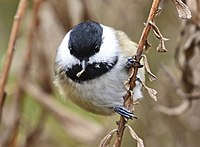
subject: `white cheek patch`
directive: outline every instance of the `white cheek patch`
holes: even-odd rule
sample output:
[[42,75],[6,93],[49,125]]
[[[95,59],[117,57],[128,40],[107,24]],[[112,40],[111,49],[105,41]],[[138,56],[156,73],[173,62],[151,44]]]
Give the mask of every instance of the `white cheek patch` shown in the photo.
[[115,61],[115,57],[118,56],[120,48],[119,50],[119,44],[115,34],[115,30],[113,28],[102,25],[101,26],[103,29],[102,44],[100,48],[100,51],[91,57],[89,59],[90,63],[95,62],[111,62]]
[[68,48],[68,44],[70,33],[72,31],[69,31],[65,36],[62,41],[57,51],[57,53],[55,61],[60,65],[63,67],[70,68],[74,65],[79,64],[80,64],[80,61],[76,58],[70,54],[70,52]]

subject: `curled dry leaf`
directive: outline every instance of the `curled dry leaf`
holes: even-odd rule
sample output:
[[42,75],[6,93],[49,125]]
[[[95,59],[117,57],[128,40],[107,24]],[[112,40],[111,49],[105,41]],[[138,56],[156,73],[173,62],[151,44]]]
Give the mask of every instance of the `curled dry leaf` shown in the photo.
[[133,67],[129,69],[129,75],[128,79],[124,82],[124,85],[127,91],[128,90],[130,89],[130,83],[129,83],[132,76],[133,76],[134,68]]
[[165,41],[166,41],[170,40],[168,38],[164,38],[159,29],[155,23],[151,21],[147,22],[152,26],[153,30],[153,32],[155,36],[157,39],[161,39]]
[[126,108],[132,112],[134,112],[135,109],[134,108],[135,102],[134,104],[134,99],[133,95],[134,97],[133,91],[129,90],[130,94],[130,97],[126,100],[125,105]]
[[189,109],[191,105],[190,106],[190,101],[188,100],[183,100],[182,103],[175,107],[173,107],[171,108],[160,105],[156,107],[156,110],[161,112],[162,113],[163,113],[170,116],[179,116],[185,112]]
[[159,5],[159,6],[156,12],[156,16],[160,15],[160,14],[162,10],[162,8],[161,4],[162,6],[161,1]]
[[115,132],[117,132],[117,129],[115,129],[113,130],[106,135],[101,141],[99,147],[109,147],[111,141]]
[[150,23],[153,29],[153,32],[155,37],[160,40],[159,46],[157,47],[157,51],[160,52],[167,52],[167,48],[166,50],[164,42],[170,40],[168,38],[164,38],[159,29],[156,25],[156,24],[151,21],[149,21],[149,25]]
[[150,97],[154,99],[154,101],[157,101],[157,95],[156,97],[157,91],[154,89],[150,88],[146,86],[145,85],[145,89],[149,92],[147,93],[151,96]]
[[167,52],[167,48],[166,50],[164,42],[163,40],[160,40],[160,42],[157,48],[157,51],[160,52]]
[[150,68],[147,58],[145,55],[142,55],[143,63],[144,61],[144,66],[147,72],[149,80],[152,81],[156,80],[158,78],[151,72]]
[[156,97],[157,91],[154,89],[150,88],[147,86],[146,86],[144,82],[142,82],[139,78],[139,80],[142,84],[143,86],[147,91],[150,97],[154,99],[154,101],[157,101],[157,95]]
[[129,90],[130,86],[129,81],[131,80],[129,79],[124,82],[124,87],[125,85],[126,90]]
[[170,40],[168,38],[164,38],[162,34],[161,33],[157,27],[156,25],[156,27],[158,30],[155,30],[153,29],[154,36],[158,39],[165,41],[166,41]]
[[185,19],[190,19],[192,17],[191,12],[186,4],[185,4],[180,0],[172,0],[175,5],[177,11],[180,18]]
[[128,125],[125,126],[128,128],[131,135],[137,142],[137,147],[144,147],[144,144],[142,139],[138,137],[138,136],[132,128]]
[[147,51],[145,52],[148,52],[152,45],[147,41],[149,40],[146,40],[145,44],[145,48],[143,48]]
[[158,39],[161,39],[161,37],[153,28],[153,32],[154,36]]

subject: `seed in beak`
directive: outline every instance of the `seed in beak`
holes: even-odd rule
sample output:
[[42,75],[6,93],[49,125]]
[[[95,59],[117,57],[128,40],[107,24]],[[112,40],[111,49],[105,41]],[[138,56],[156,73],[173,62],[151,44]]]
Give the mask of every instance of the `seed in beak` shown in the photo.
[[79,78],[82,74],[84,71],[85,73],[85,70],[88,64],[88,60],[82,60],[81,63],[82,70],[75,75]]

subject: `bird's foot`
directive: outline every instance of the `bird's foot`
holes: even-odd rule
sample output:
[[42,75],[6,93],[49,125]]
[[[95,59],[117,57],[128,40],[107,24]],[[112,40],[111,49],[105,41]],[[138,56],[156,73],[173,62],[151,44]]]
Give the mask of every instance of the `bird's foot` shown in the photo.
[[129,68],[133,66],[134,67],[142,68],[143,66],[143,65],[139,63],[141,62],[136,61],[133,57],[129,57],[126,63],[126,67]]
[[135,117],[133,113],[134,112],[129,111],[128,109],[123,106],[115,106],[114,109],[115,113],[116,112],[127,119],[133,119],[133,118],[137,119],[136,115]]

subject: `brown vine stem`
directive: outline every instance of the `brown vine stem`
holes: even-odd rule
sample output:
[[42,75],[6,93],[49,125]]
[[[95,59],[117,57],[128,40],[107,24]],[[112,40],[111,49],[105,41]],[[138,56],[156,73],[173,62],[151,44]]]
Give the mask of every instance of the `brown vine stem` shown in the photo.
[[37,32],[39,19],[38,18],[38,11],[43,1],[44,0],[34,0],[33,2],[32,15],[32,19],[30,25],[30,31],[28,35],[26,48],[25,48],[24,52],[23,63],[21,70],[20,69],[21,72],[19,76],[16,88],[16,93],[13,97],[13,102],[12,109],[13,116],[10,124],[8,128],[5,132],[6,139],[2,140],[2,142],[3,146],[14,147],[18,146],[17,145],[18,137],[19,137],[20,121],[22,117],[23,106],[23,102],[25,93],[23,87],[24,82],[27,81],[30,73],[29,73],[31,65],[32,53],[32,49],[31,47],[33,42],[34,36],[34,32]]
[[[141,37],[138,44],[138,47],[136,55],[132,55],[135,57],[136,61],[140,62],[141,56],[147,40],[148,35],[151,29],[151,25],[148,22],[153,21],[157,13],[158,8],[161,0],[154,0],[152,4],[150,12],[148,17],[147,22],[143,30]],[[115,142],[114,147],[120,147],[121,145],[123,135],[125,127],[125,126],[127,122],[124,118],[124,117],[121,116],[118,125],[118,129],[117,136]],[[124,98],[124,107],[126,102],[130,97],[131,95],[131,92],[135,86],[136,76],[138,71],[138,67],[133,67],[134,69],[133,75],[131,76],[129,84],[130,84],[130,88],[127,92]]]
[[5,61],[3,67],[2,73],[0,81],[0,119],[1,117],[3,104],[4,98],[5,100],[4,92],[5,86],[8,78],[9,72],[11,65],[13,57],[15,46],[15,44],[19,30],[23,15],[26,9],[27,1],[28,0],[20,0],[19,3],[16,14],[15,13],[14,19],[10,36],[7,51]]

